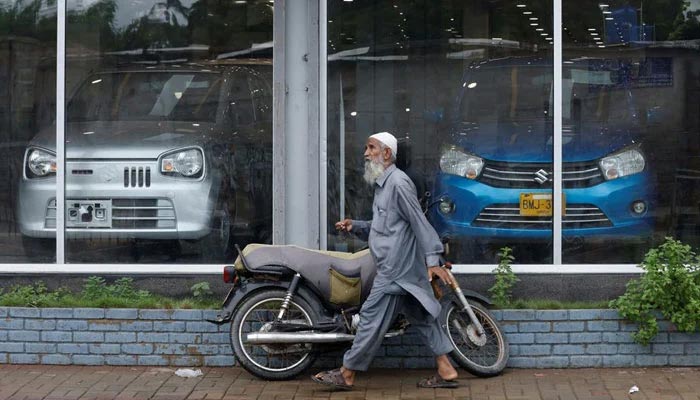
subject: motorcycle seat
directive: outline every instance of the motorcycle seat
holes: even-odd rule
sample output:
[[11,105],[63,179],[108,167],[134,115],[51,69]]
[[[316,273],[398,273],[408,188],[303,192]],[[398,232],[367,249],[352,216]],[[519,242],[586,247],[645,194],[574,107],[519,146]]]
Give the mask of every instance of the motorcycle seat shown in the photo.
[[330,296],[329,269],[332,269],[347,277],[359,277],[361,282],[363,299],[368,293],[376,272],[376,266],[368,249],[353,253],[315,250],[292,245],[274,245],[250,244],[241,251],[248,267],[244,266],[240,256],[236,260],[234,265],[237,270],[264,273],[272,267],[283,267],[299,273],[305,279],[315,286],[325,295]]

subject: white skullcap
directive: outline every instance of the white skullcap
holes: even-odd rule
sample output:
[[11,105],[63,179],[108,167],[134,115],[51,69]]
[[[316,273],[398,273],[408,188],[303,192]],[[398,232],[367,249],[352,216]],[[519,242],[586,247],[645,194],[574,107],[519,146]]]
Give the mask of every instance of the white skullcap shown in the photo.
[[370,136],[370,137],[379,141],[391,149],[394,157],[398,156],[397,155],[397,139],[393,135],[388,132],[380,132]]

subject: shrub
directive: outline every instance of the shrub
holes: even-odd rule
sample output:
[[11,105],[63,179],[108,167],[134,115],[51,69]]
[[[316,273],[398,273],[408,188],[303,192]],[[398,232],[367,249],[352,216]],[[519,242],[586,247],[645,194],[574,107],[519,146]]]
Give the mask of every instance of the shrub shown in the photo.
[[53,292],[48,290],[44,282],[40,281],[30,285],[17,285],[13,286],[5,293],[0,288],[0,304],[8,306],[31,307],[51,307],[60,302],[63,298],[67,296],[69,292],[67,289],[61,288]]
[[648,344],[658,332],[657,313],[672,322],[679,331],[690,332],[697,330],[700,325],[700,260],[688,245],[667,237],[664,243],[657,248],[649,250],[640,266],[646,272],[639,278],[628,282],[625,293],[617,299],[611,301],[610,306],[617,309],[622,317],[638,324],[638,330],[633,336],[634,340],[643,345]]
[[492,271],[495,275],[495,283],[488,291],[490,292],[494,302],[498,307],[503,308],[509,307],[511,305],[512,297],[511,293],[514,285],[519,280],[512,271],[511,265],[514,260],[514,256],[512,254],[512,249],[508,247],[502,247],[498,253],[499,263],[497,267]]

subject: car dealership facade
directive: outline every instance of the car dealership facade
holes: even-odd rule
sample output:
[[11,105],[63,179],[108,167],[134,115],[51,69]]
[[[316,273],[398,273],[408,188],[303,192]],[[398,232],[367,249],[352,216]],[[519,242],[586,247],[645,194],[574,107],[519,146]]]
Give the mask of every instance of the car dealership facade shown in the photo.
[[371,132],[390,131],[399,139],[398,164],[414,181],[428,218],[449,247],[458,273],[490,273],[502,246],[514,248],[516,272],[562,276],[595,273],[601,276],[635,274],[645,252],[670,235],[697,248],[700,235],[700,2],[666,1],[375,0],[177,1],[172,2],[112,0],[55,2],[10,0],[0,3],[0,159],[7,172],[0,177],[0,274],[215,274],[235,254],[234,245],[255,242],[298,245],[329,250],[356,251],[366,244],[332,231],[333,222],[343,218],[370,219],[372,191],[362,180],[364,142]]

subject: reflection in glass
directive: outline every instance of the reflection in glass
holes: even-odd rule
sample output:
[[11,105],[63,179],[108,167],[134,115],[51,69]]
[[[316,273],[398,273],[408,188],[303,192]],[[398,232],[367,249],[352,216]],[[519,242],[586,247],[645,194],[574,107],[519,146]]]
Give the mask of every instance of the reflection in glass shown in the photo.
[[[28,2],[11,0],[0,2],[0,167],[3,171],[0,180],[0,263],[55,262],[56,247],[55,236],[55,187],[52,183],[56,171],[55,154],[46,147],[28,147],[28,142],[37,131],[43,129],[47,130],[47,140],[55,142],[55,124],[56,34],[56,3],[37,0]],[[45,194],[46,201],[36,204],[28,204],[18,200],[24,190],[30,187]],[[53,232],[45,232],[47,228],[54,228]]]
[[696,246],[699,242],[700,173],[695,159],[699,149],[697,102],[698,40],[700,36],[699,9],[695,2],[649,0],[627,2],[563,2],[564,46],[563,108],[564,126],[564,161],[588,161],[603,178],[588,187],[566,189],[567,203],[574,201],[588,202],[597,207],[595,219],[601,220],[601,226],[578,229],[564,224],[563,257],[564,263],[639,263],[645,251],[669,234]]
[[[178,0],[170,2],[105,0],[90,2],[69,2],[67,15],[66,206],[67,262],[110,263],[146,262],[217,263],[232,258],[234,243],[269,242],[271,227],[271,117],[272,1],[227,2]],[[19,200],[35,208],[31,218],[43,219],[43,210],[55,203],[47,192],[28,186]],[[47,130],[37,130],[28,146],[52,154],[55,147]],[[36,152],[37,170],[41,171],[40,161],[47,155]],[[45,226],[39,234],[53,234],[55,227]],[[47,177],[46,186],[50,188],[56,181]]]
[[[552,55],[551,2],[481,1],[417,1],[345,2],[337,0],[328,3],[328,97],[329,183],[328,207],[330,224],[344,217],[369,220],[372,190],[362,181],[362,151],[367,136],[378,131],[390,131],[399,138],[398,164],[413,180],[430,221],[440,236],[450,244],[450,260],[459,263],[495,263],[495,253],[503,246],[514,247],[517,263],[551,263],[552,207],[558,203],[552,200]],[[331,234],[328,239],[329,247],[340,249],[361,247],[365,244]]]

